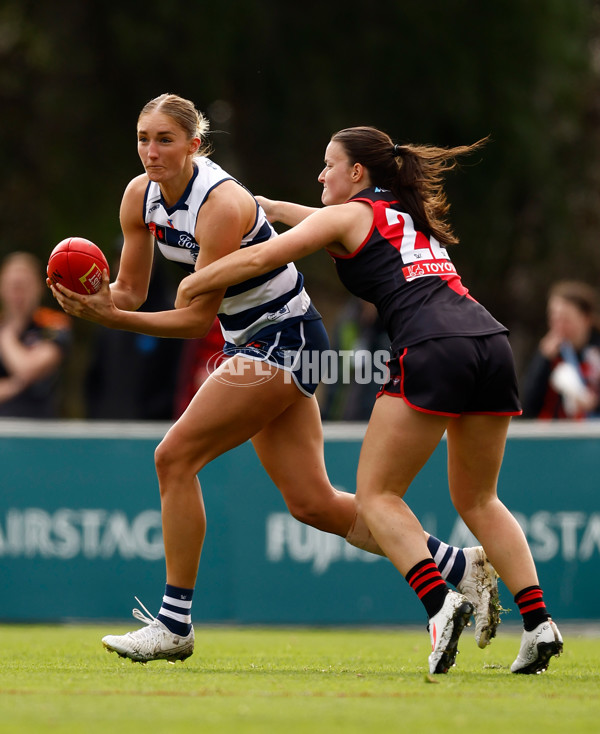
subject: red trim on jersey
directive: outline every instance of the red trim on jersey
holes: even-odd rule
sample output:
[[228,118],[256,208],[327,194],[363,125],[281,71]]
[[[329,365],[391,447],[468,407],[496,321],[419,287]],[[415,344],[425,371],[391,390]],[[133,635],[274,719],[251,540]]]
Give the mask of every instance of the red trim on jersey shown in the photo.
[[523,411],[522,410],[518,411],[465,411],[460,415],[479,415],[486,416],[484,415],[497,416],[518,416],[522,415]]
[[375,223],[375,213],[376,211],[372,201],[360,198],[358,199],[352,199],[347,203],[351,203],[356,201],[369,204],[371,207],[373,214],[373,221],[367,235],[361,244],[353,252],[343,255],[333,252],[327,248],[324,248],[328,254],[335,259],[351,259],[357,255],[365,246],[371,238],[376,226]]
[[468,290],[462,283],[460,278],[457,274],[453,276],[438,276],[447,282],[448,286],[457,293],[471,300],[476,301],[471,295]]
[[[429,251],[430,255],[426,260],[420,260],[402,267],[406,283],[418,277],[438,277],[445,281],[454,292],[471,300],[476,301],[463,284],[450,258],[439,259],[435,257],[430,240],[423,232],[414,229],[415,237],[414,250]],[[361,252],[372,236],[375,229],[378,229],[384,239],[401,254],[402,243],[405,236],[405,228],[406,220],[404,214],[398,210],[394,210],[398,216],[397,220],[393,225],[388,221],[386,212],[398,201],[391,202],[381,201],[375,202],[367,198],[358,197],[349,201],[365,203],[371,207],[373,214],[373,223],[367,236],[355,251],[346,255],[340,255],[329,250],[326,251],[335,259],[347,260],[351,259]]]

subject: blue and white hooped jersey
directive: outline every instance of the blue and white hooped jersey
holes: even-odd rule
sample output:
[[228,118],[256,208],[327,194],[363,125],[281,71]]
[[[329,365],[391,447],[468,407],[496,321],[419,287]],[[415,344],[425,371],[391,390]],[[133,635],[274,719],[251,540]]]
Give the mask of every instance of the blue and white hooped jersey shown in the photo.
[[[280,329],[283,322],[294,322],[306,317],[313,318],[310,298],[303,287],[303,277],[292,262],[264,274],[228,288],[219,309],[218,316],[225,340],[236,345],[243,345],[260,332],[266,333]],[[198,213],[212,190],[225,181],[232,180],[241,185],[209,158],[199,157],[194,160],[194,173],[180,200],[172,207],[166,207],[158,183],[150,182],[146,190],[144,201],[144,221],[156,240],[158,248],[167,259],[177,262],[189,272],[193,272],[200,248],[194,236]],[[256,218],[253,228],[242,238],[241,247],[247,247],[270,239],[277,235],[262,209],[256,202]]]

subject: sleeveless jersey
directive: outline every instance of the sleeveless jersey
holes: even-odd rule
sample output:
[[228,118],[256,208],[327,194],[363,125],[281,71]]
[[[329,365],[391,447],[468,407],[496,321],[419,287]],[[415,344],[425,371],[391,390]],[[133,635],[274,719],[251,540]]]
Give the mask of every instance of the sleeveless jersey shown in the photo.
[[[280,330],[282,322],[291,323],[304,319],[320,318],[303,286],[303,276],[297,270],[294,264],[290,263],[264,274],[228,288],[219,309],[218,316],[225,341],[241,346],[259,334],[263,335]],[[194,236],[198,213],[212,190],[225,181],[232,180],[241,185],[209,158],[203,157],[194,159],[194,173],[180,200],[173,207],[166,207],[159,186],[156,182],[149,182],[144,199],[144,221],[154,236],[158,247],[166,258],[176,262],[189,272],[193,272],[200,248]],[[254,226],[243,237],[241,247],[251,246],[277,236],[257,202]]]
[[351,293],[375,305],[390,338],[393,352],[429,339],[451,336],[477,336],[508,332],[505,327],[468,293],[446,251],[435,238],[416,231],[411,216],[400,210],[397,202],[391,192],[377,188],[371,188],[360,192],[349,201],[365,202],[372,206],[374,218],[371,230],[364,241],[354,253],[343,256],[332,253],[340,280]]

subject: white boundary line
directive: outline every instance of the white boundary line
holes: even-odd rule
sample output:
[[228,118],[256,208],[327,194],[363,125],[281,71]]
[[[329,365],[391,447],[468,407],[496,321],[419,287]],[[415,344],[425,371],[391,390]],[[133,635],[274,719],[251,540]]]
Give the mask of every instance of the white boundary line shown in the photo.
[[[152,438],[161,440],[173,422],[153,422],[62,420],[52,421],[4,418],[0,418],[0,437],[70,438],[89,439],[96,439],[100,438],[117,439],[127,438],[136,439]],[[509,431],[509,438],[541,439],[548,438],[578,439],[589,438],[600,438],[600,420],[574,421],[565,420],[557,421],[533,421],[517,419],[512,421]],[[351,422],[326,422],[323,426],[325,439],[337,441],[362,441],[367,424]]]

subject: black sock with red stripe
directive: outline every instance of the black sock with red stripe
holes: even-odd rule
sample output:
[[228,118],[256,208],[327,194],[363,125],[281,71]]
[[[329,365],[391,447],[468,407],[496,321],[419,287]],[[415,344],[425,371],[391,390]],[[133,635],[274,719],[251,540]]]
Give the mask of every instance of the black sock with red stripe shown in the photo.
[[406,575],[406,580],[417,595],[425,607],[428,618],[432,617],[439,612],[444,602],[445,597],[449,590],[438,569],[433,559],[429,558],[416,564]]
[[514,596],[514,600],[517,605],[522,616],[525,631],[532,631],[540,624],[546,621],[550,616],[546,608],[543,598],[543,593],[541,587],[537,586],[531,586],[523,589]]

